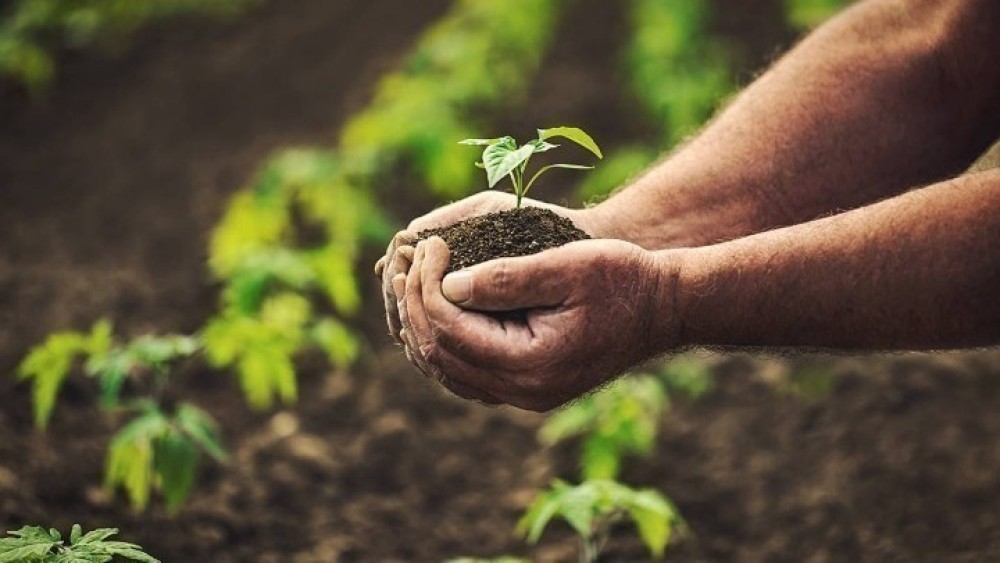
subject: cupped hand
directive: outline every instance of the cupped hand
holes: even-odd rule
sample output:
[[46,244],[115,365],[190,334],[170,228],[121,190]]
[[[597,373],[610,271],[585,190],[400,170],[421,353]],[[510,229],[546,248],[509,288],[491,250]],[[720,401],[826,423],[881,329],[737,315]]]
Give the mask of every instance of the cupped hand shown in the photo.
[[[447,226],[471,217],[514,208],[516,204],[516,198],[513,194],[492,191],[482,192],[437,209],[412,221],[405,230],[398,232],[389,243],[385,255],[375,263],[375,276],[382,280],[382,289],[389,332],[397,341],[402,342],[400,336],[401,324],[397,307],[398,296],[402,295],[406,277],[414,258],[414,246],[417,233],[429,229]],[[576,226],[592,236],[602,236],[598,223],[587,210],[574,210],[525,198],[523,206],[543,207],[572,220]]]
[[676,345],[677,321],[672,309],[676,274],[670,264],[634,244],[616,240],[590,240],[577,242],[529,256],[494,260],[445,276],[450,252],[442,239],[434,237],[418,244],[398,304],[408,356],[418,367],[460,396],[489,403],[505,403],[529,410],[546,411],[578,397],[645,360]]

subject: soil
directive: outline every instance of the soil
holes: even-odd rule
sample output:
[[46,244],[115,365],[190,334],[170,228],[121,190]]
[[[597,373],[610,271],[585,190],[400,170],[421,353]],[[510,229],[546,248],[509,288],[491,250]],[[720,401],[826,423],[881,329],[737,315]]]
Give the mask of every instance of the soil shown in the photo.
[[[195,329],[215,308],[217,295],[203,264],[208,233],[226,201],[269,152],[288,144],[327,143],[348,114],[364,104],[380,74],[397,63],[418,32],[442,13],[449,1],[300,0],[271,3],[245,19],[228,23],[180,22],[145,31],[123,55],[71,54],[63,57],[60,80],[46,101],[30,103],[13,88],[0,93],[0,371],[8,374],[27,348],[53,329],[85,327],[104,314],[113,318],[121,334]],[[177,518],[169,519],[158,506],[139,516],[100,488],[104,447],[116,421],[96,414],[91,382],[72,378],[63,392],[48,432],[32,429],[29,391],[6,375],[0,378],[0,531],[39,522],[67,530],[76,521],[88,528],[111,525],[167,562],[439,561],[461,555],[519,554],[550,562],[573,560],[575,543],[567,527],[556,523],[533,550],[510,533],[533,493],[556,476],[575,478],[575,446],[542,449],[534,436],[542,417],[503,408],[487,408],[447,396],[413,370],[384,334],[375,286],[356,324],[368,338],[366,359],[349,373],[329,373],[315,357],[302,360],[300,403],[267,415],[248,411],[231,376],[189,366],[178,375],[177,388],[220,419],[232,462],[203,465],[196,494]],[[980,352],[855,358],[707,356],[716,378],[713,390],[695,402],[676,402],[664,418],[654,455],[627,463],[623,480],[657,488],[674,499],[694,535],[670,550],[667,561],[1000,561],[1000,352]],[[524,111],[503,112],[496,130],[529,132],[539,122],[584,124],[607,148],[652,135],[631,99],[614,85],[625,26],[621,3],[581,0],[572,6]],[[783,32],[768,36],[747,17],[777,12],[780,2],[717,2],[721,27],[748,58],[740,76],[748,76],[790,38]],[[604,561],[648,560],[625,526],[614,531]],[[409,189],[391,200],[401,220],[426,211],[432,203]],[[826,393],[802,393],[799,379],[816,372],[829,377]],[[371,248],[362,280],[379,252]]]
[[534,254],[572,242],[591,238],[585,232],[577,228],[569,219],[560,216],[549,210],[535,207],[527,207],[496,212],[468,219],[446,227],[426,230],[417,234],[418,241],[438,235],[447,243],[451,255],[447,272],[451,272],[497,258],[523,256]]

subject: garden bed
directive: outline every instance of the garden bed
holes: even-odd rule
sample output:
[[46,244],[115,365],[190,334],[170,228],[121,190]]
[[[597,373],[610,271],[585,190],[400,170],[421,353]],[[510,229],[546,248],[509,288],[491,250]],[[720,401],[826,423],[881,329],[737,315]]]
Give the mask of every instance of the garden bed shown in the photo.
[[[290,5],[275,3],[233,23],[183,22],[142,33],[131,50],[117,57],[72,56],[49,99],[31,105],[12,90],[1,93],[0,124],[0,369],[9,374],[26,348],[54,329],[89,326],[98,316],[110,315],[122,334],[195,329],[216,306],[217,289],[209,283],[204,262],[208,233],[221,214],[225,200],[269,152],[287,144],[328,143],[345,117],[363,105],[377,77],[400,60],[419,31],[442,13],[448,2],[332,2],[305,0]],[[206,465],[192,502],[173,520],[156,508],[136,516],[100,488],[104,450],[113,422],[96,415],[90,390],[70,382],[47,434],[33,431],[28,389],[0,376],[0,530],[31,523],[121,527],[123,539],[138,542],[165,561],[436,561],[460,555],[532,554],[541,561],[569,561],[575,545],[566,527],[556,525],[533,551],[511,535],[514,523],[534,493],[556,476],[575,476],[571,448],[542,449],[534,438],[541,416],[468,403],[446,396],[416,373],[384,334],[374,284],[361,318],[370,353],[351,373],[327,373],[320,361],[304,361],[301,400],[292,409],[263,415],[249,412],[231,376],[187,369],[180,377],[188,398],[218,416],[233,459],[227,467]],[[754,360],[740,356],[716,358],[716,387],[697,402],[672,406],[653,457],[626,464],[623,481],[658,488],[674,500],[695,535],[668,551],[668,560],[982,561],[1000,557],[1000,357],[984,353],[856,359]],[[625,21],[613,3],[590,0],[574,4],[531,96],[533,107],[497,130],[522,132],[543,121],[582,124],[605,146],[651,136],[632,100],[612,85]],[[752,35],[725,9],[718,25],[751,47],[748,67],[757,67],[783,37]],[[790,374],[817,367],[834,375],[830,389],[815,396],[797,389]],[[613,535],[607,561],[645,560],[644,548],[628,533]],[[425,198],[402,196],[395,203],[401,217],[429,204]]]

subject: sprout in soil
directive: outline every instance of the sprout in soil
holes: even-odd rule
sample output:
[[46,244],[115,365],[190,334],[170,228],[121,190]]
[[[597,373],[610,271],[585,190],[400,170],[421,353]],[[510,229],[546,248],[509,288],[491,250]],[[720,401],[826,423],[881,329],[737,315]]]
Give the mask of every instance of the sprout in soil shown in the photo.
[[591,136],[579,128],[564,126],[538,130],[538,137],[519,147],[514,137],[506,136],[488,139],[464,139],[459,144],[485,146],[481,161],[475,165],[485,169],[490,189],[507,176],[511,180],[517,200],[517,208],[521,208],[521,200],[528,192],[534,183],[544,172],[555,168],[578,169],[590,169],[594,167],[584,165],[559,163],[543,166],[525,183],[526,168],[533,154],[547,151],[560,146],[549,142],[548,139],[559,137],[569,140],[588,150],[599,158],[603,158],[601,151]]

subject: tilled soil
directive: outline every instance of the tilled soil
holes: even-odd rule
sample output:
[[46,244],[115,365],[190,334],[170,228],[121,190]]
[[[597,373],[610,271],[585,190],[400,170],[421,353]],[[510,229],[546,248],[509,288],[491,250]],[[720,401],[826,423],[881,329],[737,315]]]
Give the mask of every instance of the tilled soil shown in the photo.
[[[133,48],[118,56],[70,55],[49,99],[31,104],[12,91],[3,91],[0,107],[0,367],[8,375],[28,346],[57,328],[81,328],[108,314],[123,334],[195,329],[215,309],[216,289],[206,281],[203,248],[225,201],[268,153],[286,144],[327,143],[346,116],[364,103],[377,77],[397,62],[419,31],[444,11],[447,1],[420,2],[300,0],[270,4],[241,21],[168,24],[139,35]],[[232,462],[205,466],[194,498],[175,520],[156,507],[139,516],[100,488],[105,444],[115,421],[95,413],[95,392],[87,381],[70,380],[46,434],[32,430],[28,389],[0,376],[0,531],[26,524],[114,526],[166,562],[438,561],[460,555],[525,554],[543,562],[574,560],[574,538],[558,523],[530,550],[510,530],[535,491],[557,476],[574,479],[577,453],[572,445],[543,450],[534,438],[541,416],[504,409],[490,409],[447,396],[413,370],[384,334],[375,287],[368,288],[371,297],[359,322],[369,340],[367,359],[349,373],[329,373],[312,357],[302,362],[302,400],[291,409],[259,415],[248,411],[231,376],[188,367],[178,375],[177,387],[220,419]],[[626,464],[624,481],[658,488],[676,501],[694,536],[669,551],[668,561],[1000,561],[1000,358],[996,352],[858,358],[753,358],[736,355],[708,357],[717,379],[714,389],[695,403],[676,402],[664,419],[655,454]],[[589,0],[574,3],[525,110],[500,120],[497,131],[529,131],[541,122],[584,124],[605,147],[649,136],[650,129],[625,93],[614,86],[625,23],[618,3]],[[720,27],[751,55],[740,75],[749,77],[787,35],[765,33],[738,14],[776,14],[777,2],[722,3]],[[625,526],[614,532],[604,561],[648,560]],[[404,192],[392,201],[402,219],[424,211],[430,202]],[[818,372],[827,383],[807,394],[798,379]]]

